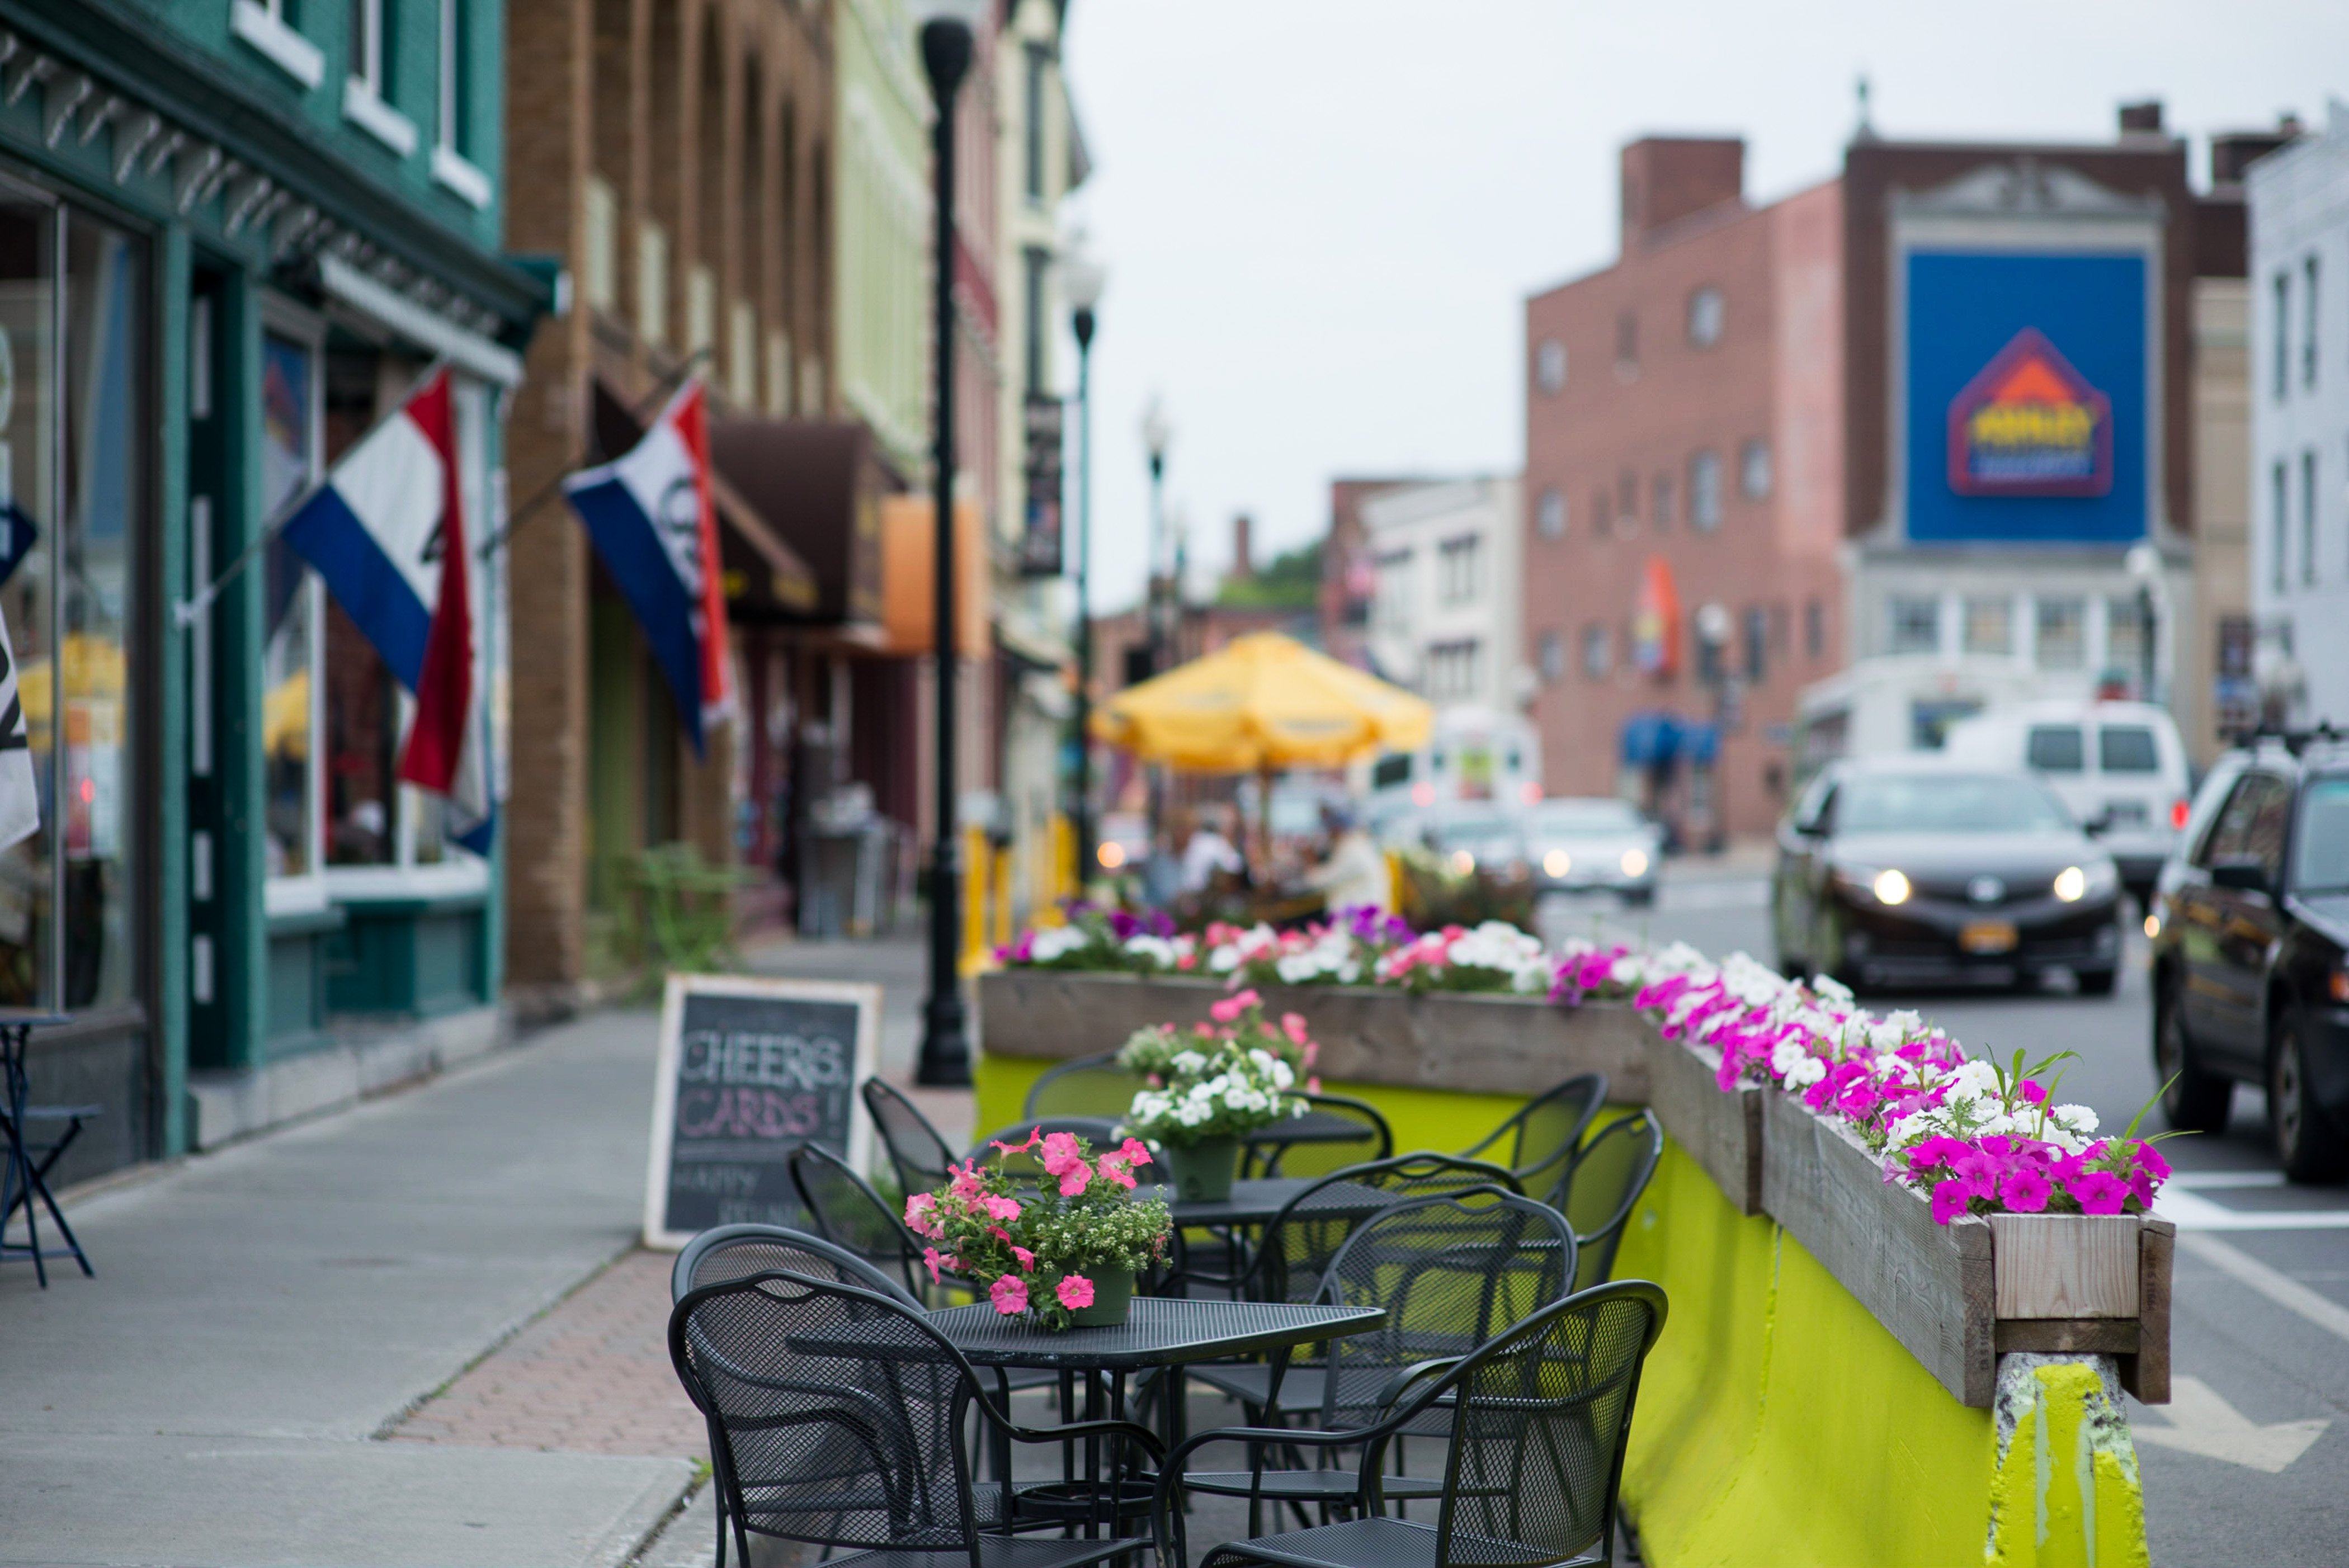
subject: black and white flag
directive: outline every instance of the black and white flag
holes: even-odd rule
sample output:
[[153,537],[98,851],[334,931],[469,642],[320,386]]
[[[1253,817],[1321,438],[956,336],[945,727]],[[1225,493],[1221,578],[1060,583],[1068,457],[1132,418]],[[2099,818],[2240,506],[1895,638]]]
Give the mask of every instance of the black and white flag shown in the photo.
[[9,643],[4,616],[0,616],[0,850],[11,846],[33,834],[39,828],[39,802],[25,716],[18,689],[18,672]]

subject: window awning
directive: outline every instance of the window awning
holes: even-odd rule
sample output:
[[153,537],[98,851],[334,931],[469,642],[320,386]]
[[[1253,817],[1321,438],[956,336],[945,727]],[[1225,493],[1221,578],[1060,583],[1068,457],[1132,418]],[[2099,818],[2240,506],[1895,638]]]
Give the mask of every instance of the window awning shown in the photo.
[[730,599],[741,614],[787,624],[878,629],[883,620],[882,499],[905,489],[863,425],[846,422],[723,418],[711,421],[712,464],[746,507],[770,525],[778,542],[807,566],[813,590],[799,602]]

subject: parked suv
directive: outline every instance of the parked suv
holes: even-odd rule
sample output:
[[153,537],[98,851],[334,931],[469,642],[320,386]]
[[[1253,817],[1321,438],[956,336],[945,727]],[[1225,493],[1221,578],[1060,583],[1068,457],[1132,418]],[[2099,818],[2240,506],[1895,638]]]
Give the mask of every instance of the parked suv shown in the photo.
[[2173,1127],[2216,1133],[2227,1123],[2234,1081],[2265,1085],[2277,1160],[2292,1181],[2324,1181],[2349,1171],[2349,738],[2326,730],[2259,737],[2214,765],[2194,803],[2178,851],[2162,869],[2147,927],[2153,937],[2154,1052],[2165,1111]]

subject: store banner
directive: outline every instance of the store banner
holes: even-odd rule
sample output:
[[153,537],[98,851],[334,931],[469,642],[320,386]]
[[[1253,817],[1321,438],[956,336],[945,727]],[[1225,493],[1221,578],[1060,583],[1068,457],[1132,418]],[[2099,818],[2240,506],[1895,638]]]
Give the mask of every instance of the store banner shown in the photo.
[[0,850],[11,846],[32,835],[39,828],[39,799],[26,720],[18,689],[18,674],[4,618],[0,618]]
[[328,590],[417,704],[398,763],[398,779],[448,798],[463,816],[452,836],[475,853],[487,853],[494,828],[488,787],[485,696],[474,677],[476,634],[449,373],[444,369],[349,449],[283,527],[279,537],[320,573]]
[[704,389],[698,378],[681,388],[633,449],[613,462],[574,472],[563,481],[564,494],[632,611],[675,697],[698,758],[704,755],[706,727],[731,715],[730,671],[722,571],[711,489]]

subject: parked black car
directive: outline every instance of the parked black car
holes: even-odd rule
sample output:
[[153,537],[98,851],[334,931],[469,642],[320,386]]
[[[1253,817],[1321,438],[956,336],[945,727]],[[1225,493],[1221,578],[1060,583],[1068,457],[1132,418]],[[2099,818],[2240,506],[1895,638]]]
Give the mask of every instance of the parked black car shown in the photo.
[[1772,902],[1780,968],[1789,975],[1827,974],[1847,985],[2022,985],[2058,967],[2071,972],[2085,995],[2111,993],[2121,951],[2116,916],[2120,884],[2114,862],[2044,785],[2023,774],[1961,769],[1930,758],[1905,757],[1833,762],[1813,780],[1781,829]]
[[2349,1170],[2349,741],[2328,732],[2263,737],[2220,759],[2203,784],[2177,851],[2162,871],[2147,927],[2153,937],[2154,1056],[2166,1087],[2162,1107],[2173,1127],[2216,1133],[2225,1126],[2235,1080],[2264,1086],[2277,1159],[2289,1178],[2304,1181],[2334,1179]]

